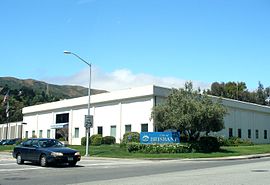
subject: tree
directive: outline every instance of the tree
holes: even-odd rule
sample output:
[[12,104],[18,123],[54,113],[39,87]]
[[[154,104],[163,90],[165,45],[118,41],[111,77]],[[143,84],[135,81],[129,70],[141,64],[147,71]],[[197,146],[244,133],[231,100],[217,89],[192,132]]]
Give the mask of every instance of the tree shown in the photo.
[[226,110],[220,101],[214,102],[211,98],[204,94],[199,94],[198,91],[194,91],[192,87],[192,82],[187,82],[189,83],[185,85],[185,89],[173,89],[171,94],[168,97],[165,103],[160,104],[153,108],[152,114],[152,118],[154,121],[155,127],[159,130],[174,129],[187,132],[186,133],[190,139],[197,139],[201,132],[206,132],[207,136],[211,131],[216,132],[222,130],[224,127],[224,123],[223,119],[226,113]]
[[263,84],[259,81],[258,84],[258,88],[256,94],[256,103],[263,105],[265,104],[265,100],[267,97],[264,90]]
[[224,82],[221,83],[215,82],[213,84],[212,82],[211,89],[211,90],[207,92],[207,93],[212,95],[221,97],[225,96],[225,86]]

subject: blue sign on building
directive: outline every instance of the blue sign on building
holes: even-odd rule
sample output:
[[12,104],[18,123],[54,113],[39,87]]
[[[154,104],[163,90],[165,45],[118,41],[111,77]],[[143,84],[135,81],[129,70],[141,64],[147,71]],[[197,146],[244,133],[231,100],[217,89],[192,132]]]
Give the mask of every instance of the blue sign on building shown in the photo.
[[157,143],[157,144],[174,143],[180,143],[180,132],[141,132],[140,135],[140,143],[145,144],[152,144]]

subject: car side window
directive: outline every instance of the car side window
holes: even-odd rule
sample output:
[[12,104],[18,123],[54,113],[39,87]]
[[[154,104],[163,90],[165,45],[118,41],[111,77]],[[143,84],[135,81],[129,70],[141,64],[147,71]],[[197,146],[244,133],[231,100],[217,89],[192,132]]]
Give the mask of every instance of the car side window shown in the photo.
[[39,140],[33,140],[31,144],[32,147],[38,147],[39,146],[38,141]]
[[30,147],[31,145],[32,140],[28,140],[24,142],[23,145],[25,147]]

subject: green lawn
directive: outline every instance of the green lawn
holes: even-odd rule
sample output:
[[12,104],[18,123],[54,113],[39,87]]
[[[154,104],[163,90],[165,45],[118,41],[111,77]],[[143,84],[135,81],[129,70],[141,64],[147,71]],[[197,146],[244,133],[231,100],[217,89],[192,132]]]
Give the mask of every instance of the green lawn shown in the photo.
[[12,145],[0,145],[0,152],[6,151],[9,152],[13,150],[14,146]]
[[[205,158],[233,156],[246,155],[257,154],[270,153],[270,143],[265,145],[244,146],[232,147],[222,147],[221,151],[220,152],[210,153],[191,153],[169,154],[153,154],[135,153],[131,153],[127,152],[125,148],[120,148],[120,146],[118,145],[110,145],[94,146],[90,146],[90,154],[91,156],[102,157],[125,158]],[[85,147],[83,146],[69,146],[72,148],[79,150],[83,156],[85,153]]]
[[[222,149],[220,152],[210,153],[191,153],[169,154],[153,154],[135,153],[131,153],[127,152],[125,148],[120,148],[120,146],[118,145],[110,145],[94,146],[90,146],[90,156],[99,157],[125,158],[211,158],[218,157],[235,156],[246,155],[257,154],[270,153],[270,144],[267,144],[263,145],[246,146],[230,147],[222,147]],[[80,151],[82,156],[85,155],[85,146],[70,146],[68,147],[76,149]],[[0,152],[3,151],[11,152],[12,151],[14,146],[0,146]]]

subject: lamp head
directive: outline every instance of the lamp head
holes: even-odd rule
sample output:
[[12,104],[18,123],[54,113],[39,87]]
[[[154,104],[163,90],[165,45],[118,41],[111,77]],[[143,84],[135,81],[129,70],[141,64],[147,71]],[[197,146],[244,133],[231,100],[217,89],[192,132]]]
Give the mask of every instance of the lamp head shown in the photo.
[[64,54],[71,54],[71,52],[69,51],[64,51]]

